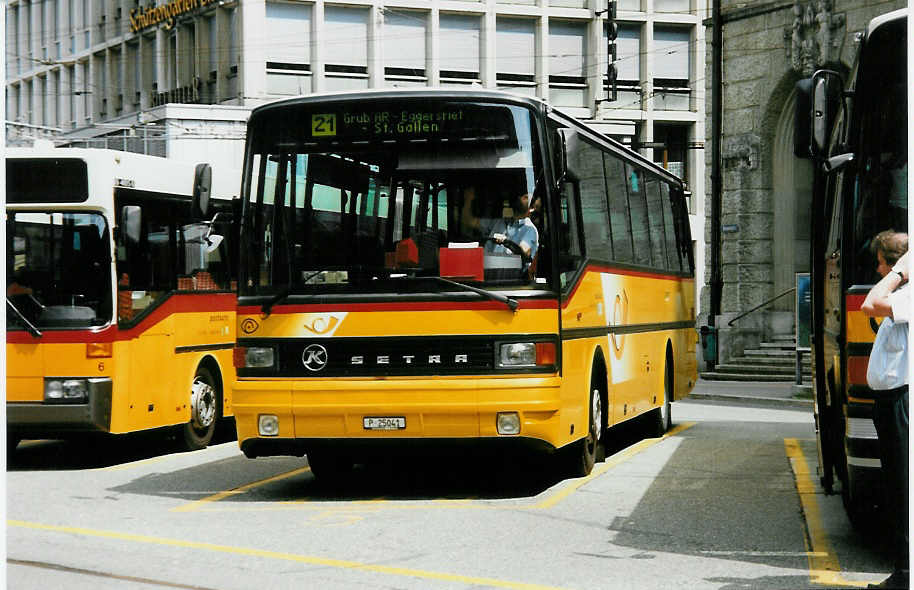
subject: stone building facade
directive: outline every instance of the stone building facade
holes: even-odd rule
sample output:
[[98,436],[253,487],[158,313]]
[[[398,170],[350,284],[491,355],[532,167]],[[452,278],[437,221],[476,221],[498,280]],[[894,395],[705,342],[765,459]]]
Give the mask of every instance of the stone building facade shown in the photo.
[[[718,362],[724,362],[775,336],[794,333],[795,287],[796,273],[809,272],[809,242],[810,212],[812,173],[810,162],[793,157],[795,83],[823,67],[848,73],[856,55],[855,37],[873,17],[906,6],[905,0],[779,0],[767,1],[721,0],[722,61],[720,170],[721,220],[720,264],[722,280],[720,316],[709,319],[712,267],[707,264],[699,324],[717,326]],[[707,147],[713,142],[713,19],[706,20]],[[707,175],[705,239],[708,253],[712,244],[713,150],[705,150]]]

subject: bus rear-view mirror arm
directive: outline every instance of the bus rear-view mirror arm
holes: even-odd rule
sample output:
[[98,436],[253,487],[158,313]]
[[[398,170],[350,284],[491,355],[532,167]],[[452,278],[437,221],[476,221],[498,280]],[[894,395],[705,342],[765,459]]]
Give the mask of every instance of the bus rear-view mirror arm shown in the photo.
[[850,163],[854,161],[855,157],[854,153],[845,153],[834,156],[827,159],[822,164],[824,172],[831,173],[840,170]]

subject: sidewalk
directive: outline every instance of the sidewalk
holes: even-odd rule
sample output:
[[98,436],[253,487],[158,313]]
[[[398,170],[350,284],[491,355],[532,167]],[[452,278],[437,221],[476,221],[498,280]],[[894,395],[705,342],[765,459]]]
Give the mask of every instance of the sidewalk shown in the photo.
[[699,378],[691,393],[687,399],[702,400],[735,401],[742,400],[807,408],[811,408],[813,403],[811,389],[806,393],[797,393],[798,386],[789,382],[749,382],[727,381],[710,381]]

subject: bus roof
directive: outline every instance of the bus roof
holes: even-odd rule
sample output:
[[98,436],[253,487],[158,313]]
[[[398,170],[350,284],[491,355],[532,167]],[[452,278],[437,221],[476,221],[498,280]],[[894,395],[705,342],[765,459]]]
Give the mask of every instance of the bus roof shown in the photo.
[[873,18],[868,24],[866,31],[866,35],[867,37],[871,36],[874,32],[876,30],[887,23],[906,18],[909,10],[906,7],[901,9],[895,10]]
[[252,118],[259,113],[278,108],[284,108],[290,106],[324,102],[329,100],[350,101],[401,98],[413,98],[420,99],[424,98],[470,100],[488,100],[502,103],[523,105],[535,108],[545,108],[546,103],[539,98],[523,96],[502,91],[479,88],[464,89],[436,88],[408,89],[389,88],[385,89],[361,90],[319,93],[276,100],[259,106],[252,110]]
[[379,100],[399,98],[409,99],[480,100],[528,107],[545,114],[554,113],[566,124],[583,132],[593,140],[599,141],[620,152],[624,152],[644,166],[665,177],[668,181],[681,184],[681,179],[617,140],[592,129],[583,122],[557,108],[540,98],[520,95],[497,90],[478,88],[455,89],[451,88],[420,88],[402,89],[388,88],[386,89],[359,90],[319,93],[276,100],[259,106],[253,109],[249,122],[255,121],[260,115],[268,113],[272,110],[331,101],[349,101]]
[[[8,148],[5,153],[5,159],[79,159],[86,162],[89,172],[89,181],[96,186],[120,186],[142,191],[186,195],[192,195],[196,163],[116,150],[83,148],[59,148],[39,146],[30,148]],[[226,174],[225,170],[213,169],[211,194],[213,198],[228,199],[237,194],[240,184],[240,173]]]

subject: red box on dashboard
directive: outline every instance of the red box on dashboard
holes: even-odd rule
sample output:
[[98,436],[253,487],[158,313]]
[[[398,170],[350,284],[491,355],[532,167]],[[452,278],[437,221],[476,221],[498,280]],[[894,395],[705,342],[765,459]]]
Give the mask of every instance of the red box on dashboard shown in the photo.
[[459,278],[484,281],[484,259],[483,248],[479,247],[471,248],[439,248],[439,260],[440,276],[448,278]]

